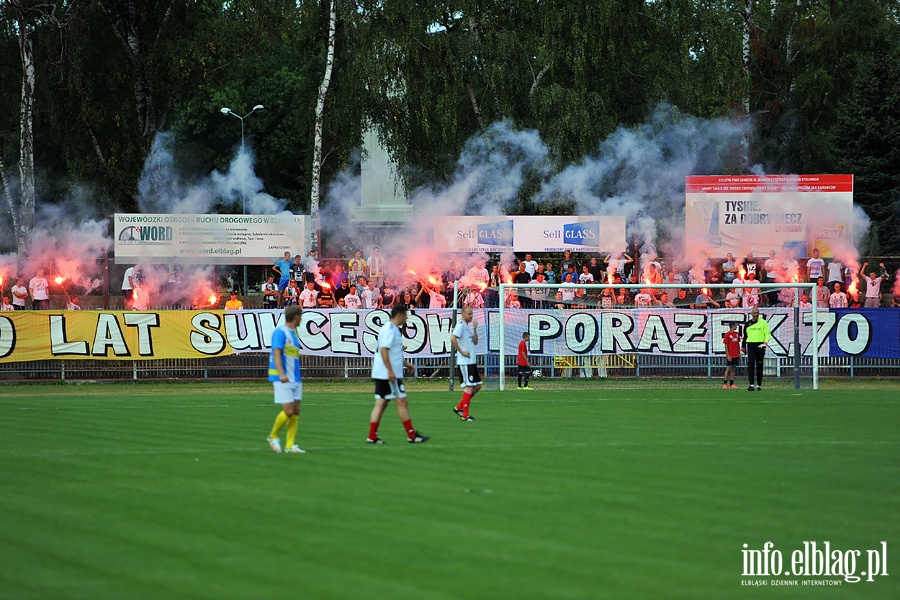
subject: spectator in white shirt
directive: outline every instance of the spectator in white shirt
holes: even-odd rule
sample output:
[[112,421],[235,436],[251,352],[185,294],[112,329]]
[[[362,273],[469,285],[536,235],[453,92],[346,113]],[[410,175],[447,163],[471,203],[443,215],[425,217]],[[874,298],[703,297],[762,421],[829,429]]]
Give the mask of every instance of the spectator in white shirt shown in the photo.
[[634,297],[634,306],[644,308],[651,306],[653,299],[651,295],[649,294],[647,289],[641,289]]
[[732,288],[727,294],[725,300],[725,306],[728,308],[739,308],[741,304],[741,297],[736,288]]
[[834,309],[847,308],[848,302],[846,294],[841,289],[841,282],[835,282],[833,286],[834,291],[829,298],[829,304],[830,308]]
[[824,308],[829,307],[829,299],[830,293],[828,289],[825,285],[824,278],[820,275],[817,279],[817,285],[815,289],[817,302],[817,307]]
[[818,248],[813,248],[813,257],[807,261],[807,268],[808,282],[816,281],[819,277],[824,277],[825,265],[824,261],[820,257],[820,252]]
[[29,281],[29,289],[33,302],[32,308],[35,310],[46,310],[50,308],[49,295],[49,284],[44,275],[44,270],[39,268],[37,275]]
[[840,260],[836,259],[828,264],[827,269],[827,275],[828,273],[827,281],[829,288],[833,288],[833,283],[843,281],[843,276],[844,266]]
[[506,308],[517,309],[523,308],[519,300],[518,295],[515,289],[511,289],[509,294],[505,302]]
[[766,273],[766,283],[776,283],[779,279],[779,273],[782,269],[781,261],[777,258],[775,250],[770,250],[769,254],[769,258],[765,261],[764,266]]
[[357,288],[356,284],[350,285],[350,293],[343,297],[344,302],[347,309],[351,310],[355,310],[360,309],[362,305],[360,297],[357,294]]
[[420,303],[423,294],[429,296],[429,309],[438,309],[446,307],[446,298],[438,291],[427,282],[422,282],[422,286],[416,296],[416,304]]
[[807,294],[803,293],[805,294],[801,294],[800,304],[799,307],[802,308],[812,308],[812,305]]
[[594,277],[589,271],[589,266],[586,265],[582,267],[582,272],[579,276],[579,283],[584,284],[590,284],[594,282]]
[[130,310],[133,299],[133,290],[136,285],[135,266],[132,266],[125,270],[123,281],[121,288],[125,299],[125,308]]
[[566,273],[564,281],[559,289],[557,293],[561,295],[561,300],[564,302],[572,302],[575,298],[575,294],[576,290],[573,282],[571,273]]
[[468,270],[466,274],[467,285],[488,284],[490,279],[483,260],[478,260],[475,265]]
[[315,284],[312,282],[308,282],[306,288],[299,295],[299,301],[303,308],[315,308],[317,305],[317,301],[318,293],[315,289]]
[[17,277],[16,284],[12,287],[11,291],[13,295],[13,301],[12,303],[15,310],[24,310],[26,307],[26,303],[29,297],[29,293],[27,288],[24,284],[25,282],[23,277]]
[[363,309],[374,309],[379,308],[380,300],[380,292],[376,287],[374,281],[369,281],[367,288],[362,291],[361,298]]
[[464,301],[464,307],[479,308],[484,308],[484,302],[483,295],[479,288],[473,288],[467,295]]
[[881,283],[890,278],[883,263],[879,263],[881,270],[881,274],[879,277],[873,269],[866,278],[865,272],[868,262],[865,262],[860,270],[860,275],[862,275],[866,284],[865,308],[872,308],[879,307],[881,299]]
[[4,295],[2,298],[2,305],[0,305],[0,310],[7,311],[11,311],[15,310],[14,306],[10,302],[9,296]]
[[533,260],[532,254],[526,254],[524,263],[525,265],[525,269],[533,279],[538,267],[538,263]]
[[798,261],[793,256],[789,255],[783,262],[782,267],[789,282],[800,282],[800,269]]

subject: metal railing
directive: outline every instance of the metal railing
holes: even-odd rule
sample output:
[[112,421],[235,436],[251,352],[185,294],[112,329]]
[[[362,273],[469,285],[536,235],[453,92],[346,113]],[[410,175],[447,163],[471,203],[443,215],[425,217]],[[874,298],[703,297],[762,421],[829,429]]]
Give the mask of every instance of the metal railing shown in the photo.
[[[0,382],[83,381],[202,379],[234,379],[259,380],[267,378],[268,354],[248,353],[207,359],[164,359],[143,361],[51,360],[0,364]],[[580,356],[576,357],[530,356],[532,369],[541,370],[543,377],[565,377],[600,376],[601,367],[606,378],[690,378],[717,379],[726,365],[722,356],[697,357],[671,356],[633,353],[626,355]],[[819,358],[819,373],[822,378],[900,378],[900,359],[843,356]],[[309,379],[369,379],[371,370],[371,357],[341,357],[308,355],[303,357],[303,377]],[[450,358],[412,358],[418,378],[445,379],[450,375]],[[772,375],[793,377],[794,357],[769,357],[766,364]],[[497,379],[500,371],[499,355],[489,354],[480,358],[487,379]],[[506,377],[515,377],[515,356],[505,356]],[[811,377],[811,357],[803,357],[800,366],[802,377]]]

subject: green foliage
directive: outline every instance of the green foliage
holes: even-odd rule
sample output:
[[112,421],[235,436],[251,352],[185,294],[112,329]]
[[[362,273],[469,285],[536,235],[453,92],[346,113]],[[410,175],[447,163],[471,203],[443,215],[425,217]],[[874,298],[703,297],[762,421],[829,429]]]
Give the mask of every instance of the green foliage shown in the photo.
[[[753,125],[752,160],[772,172],[856,172],[857,198],[879,223],[878,239],[884,252],[899,253],[895,148],[897,113],[896,88],[898,17],[895,3],[885,0],[751,2],[751,80],[744,79],[741,62],[743,0],[688,0],[600,2],[470,0],[410,2],[403,0],[337,0],[339,19],[334,73],[326,107],[323,177],[325,186],[351,162],[365,128],[374,127],[403,169],[408,187],[444,181],[452,174],[466,139],[504,118],[519,128],[537,130],[549,148],[555,170],[579,161],[619,126],[640,124],[660,101],[699,117],[741,117],[743,93],[749,93]],[[35,121],[35,146],[42,201],[57,201],[73,183],[93,189],[98,211],[133,210],[136,184],[155,131],[173,130],[179,141],[180,162],[186,174],[226,167],[240,138],[240,123],[217,112],[225,105],[244,115],[256,103],[267,108],[246,121],[247,139],[257,155],[257,169],[271,194],[288,199],[291,210],[308,210],[315,101],[324,68],[329,0],[190,0],[101,0],[34,2],[29,2],[38,75]],[[16,32],[7,2],[0,9],[0,102],[17,108],[21,77]],[[0,115],[0,151],[9,167],[16,164],[18,153],[18,113],[12,109]],[[528,181],[509,209],[538,211],[529,197],[538,187]],[[131,24],[141,41],[141,52],[132,56],[117,34]],[[144,113],[135,86],[145,80],[150,114]],[[540,207],[542,211],[566,211],[563,205]]]

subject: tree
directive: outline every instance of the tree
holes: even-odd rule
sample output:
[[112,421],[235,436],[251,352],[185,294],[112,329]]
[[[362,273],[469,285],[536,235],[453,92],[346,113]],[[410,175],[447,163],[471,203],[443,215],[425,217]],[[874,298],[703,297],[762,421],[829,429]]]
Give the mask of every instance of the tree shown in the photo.
[[17,251],[21,254],[26,254],[34,221],[35,199],[34,136],[33,130],[34,118],[35,68],[32,38],[34,27],[34,16],[21,0],[11,0],[10,4],[13,10],[15,28],[18,40],[18,47],[21,64],[21,90],[19,106],[19,158],[18,162],[19,182],[19,195],[14,194],[8,179],[4,162],[0,159],[0,174],[10,210]]

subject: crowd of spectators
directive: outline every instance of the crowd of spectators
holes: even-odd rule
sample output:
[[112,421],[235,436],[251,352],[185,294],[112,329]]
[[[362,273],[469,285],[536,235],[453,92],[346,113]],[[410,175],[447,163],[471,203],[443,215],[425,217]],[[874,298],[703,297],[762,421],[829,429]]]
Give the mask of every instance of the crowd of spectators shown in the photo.
[[[881,306],[882,284],[890,279],[883,263],[877,272],[864,264],[857,274],[836,260],[825,262],[816,249],[803,265],[793,257],[779,259],[773,250],[765,261],[755,258],[752,253],[738,259],[731,254],[718,261],[705,257],[691,265],[683,259],[651,261],[639,266],[627,253],[602,256],[573,256],[570,252],[538,260],[531,254],[488,262],[482,257],[471,258],[450,255],[424,273],[402,268],[402,261],[383,258],[377,246],[367,259],[360,250],[349,260],[328,260],[311,268],[296,255],[295,263],[308,266],[299,273],[299,286],[306,288],[298,295],[289,290],[279,298],[272,291],[268,306],[300,303],[305,307],[358,309],[389,308],[398,303],[406,304],[409,309],[451,307],[454,283],[458,284],[460,305],[476,308],[500,306],[498,287],[501,283],[548,284],[559,287],[521,290],[508,289],[505,299],[507,308],[582,308],[679,307],[695,309],[722,308],[751,308],[761,306],[792,307],[798,300],[794,287],[771,291],[737,287],[728,289],[710,288],[707,284],[752,284],[756,282],[816,282],[815,300],[821,308]],[[602,283],[617,286],[600,290],[588,290],[578,287],[579,283]],[[678,289],[638,288],[641,283],[680,285]],[[799,307],[811,307],[812,298],[806,293],[799,295]]]
[[[799,307],[842,308],[900,306],[900,297],[884,289],[891,278],[882,262],[874,269],[866,262],[858,271],[835,260],[824,261],[816,248],[809,259],[779,258],[774,250],[763,260],[750,253],[737,259],[730,253],[718,260],[703,255],[691,263],[680,257],[670,260],[646,260],[639,264],[627,253],[573,256],[570,252],[538,258],[530,254],[502,257],[490,262],[479,256],[446,255],[424,273],[408,269],[398,257],[384,257],[377,246],[365,258],[360,250],[348,259],[330,259],[319,262],[314,250],[305,257],[287,252],[270,266],[267,279],[261,286],[262,308],[279,308],[296,303],[306,308],[387,309],[402,303],[412,310],[419,308],[444,308],[453,305],[454,283],[460,291],[459,305],[494,308],[500,305],[499,287],[500,283],[545,284],[555,286],[522,290],[506,289],[506,308],[632,308],[658,307],[702,309],[716,308],[745,309],[761,306],[792,307],[798,300],[795,288],[768,290],[737,287],[742,284],[789,282],[816,282],[814,293],[799,295]],[[20,275],[3,300],[0,310],[50,309],[50,285],[42,268],[26,283]],[[121,287],[127,309],[144,310],[150,308],[150,291],[143,289],[141,269],[135,265],[126,270]],[[169,290],[182,289],[181,269],[176,265],[169,269]],[[238,311],[245,306],[234,289],[225,309]],[[178,302],[177,308],[209,307],[203,298]],[[66,306],[74,311],[80,309],[77,297],[70,297],[64,286],[59,286],[66,295]],[[613,288],[584,290],[575,284],[606,283]],[[638,288],[639,284],[651,285],[672,284],[679,288]],[[708,284],[736,284],[732,289],[711,288]]]

